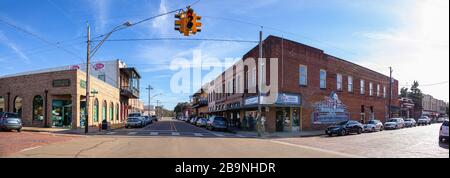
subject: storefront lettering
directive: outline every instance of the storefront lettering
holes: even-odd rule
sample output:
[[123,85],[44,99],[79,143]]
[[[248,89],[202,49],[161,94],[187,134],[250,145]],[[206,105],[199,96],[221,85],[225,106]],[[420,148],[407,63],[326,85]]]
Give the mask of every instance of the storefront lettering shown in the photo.
[[59,80],[53,80],[52,84],[54,88],[55,87],[66,87],[70,86],[70,80],[68,79],[61,79]]

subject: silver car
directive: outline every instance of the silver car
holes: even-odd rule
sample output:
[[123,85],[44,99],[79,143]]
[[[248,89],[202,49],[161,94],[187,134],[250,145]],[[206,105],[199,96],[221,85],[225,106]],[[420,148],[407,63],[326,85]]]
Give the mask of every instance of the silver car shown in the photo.
[[381,121],[377,120],[371,120],[366,124],[364,124],[364,131],[368,132],[383,131],[384,129],[384,127]]
[[200,119],[197,119],[196,125],[200,127],[205,127],[207,122],[207,119],[203,118],[198,118]]
[[404,120],[405,126],[406,127],[416,127],[417,125],[417,124],[414,118],[407,118]]
[[0,112],[0,130],[6,130],[10,131],[12,130],[16,130],[19,132],[21,131],[22,127],[22,122],[21,120],[16,113],[12,113]]
[[389,119],[386,123],[385,121],[384,128],[387,129],[397,129],[404,128],[404,120],[401,118],[393,118]]
[[128,128],[139,127],[143,127],[144,125],[144,121],[139,117],[130,117],[127,119],[126,126],[124,127]]

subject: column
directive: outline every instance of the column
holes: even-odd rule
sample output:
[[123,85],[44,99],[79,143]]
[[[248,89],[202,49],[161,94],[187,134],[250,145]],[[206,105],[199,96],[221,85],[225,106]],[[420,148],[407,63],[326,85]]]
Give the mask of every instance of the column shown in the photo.
[[80,96],[78,95],[73,95],[71,96],[72,110],[72,126],[73,128],[77,128],[81,126],[80,123]]

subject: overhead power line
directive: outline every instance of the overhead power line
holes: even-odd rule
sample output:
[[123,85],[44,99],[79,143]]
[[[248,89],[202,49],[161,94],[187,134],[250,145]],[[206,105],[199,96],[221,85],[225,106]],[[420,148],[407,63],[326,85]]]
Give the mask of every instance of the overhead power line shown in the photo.
[[[244,40],[226,39],[219,39],[195,38],[144,38],[142,39],[116,39],[106,40],[107,41],[114,42],[118,42],[137,41],[210,41],[225,42],[229,42],[248,43],[258,43],[258,41]],[[97,39],[96,41],[98,41]]]
[[2,22],[7,25],[17,30],[27,34],[34,37],[35,38],[43,42],[62,50],[67,53],[77,58],[78,59],[82,59],[81,57],[74,53],[62,47],[57,43],[50,42],[50,41],[36,34],[18,26],[0,18],[0,22]]

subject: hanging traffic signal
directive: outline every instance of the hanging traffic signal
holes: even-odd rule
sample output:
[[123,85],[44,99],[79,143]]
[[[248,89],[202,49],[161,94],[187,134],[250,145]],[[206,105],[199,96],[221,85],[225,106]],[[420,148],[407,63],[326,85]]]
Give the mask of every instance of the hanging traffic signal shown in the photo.
[[195,34],[198,32],[201,32],[202,23],[198,21],[202,20],[201,19],[201,16],[197,16],[194,12],[194,17],[193,24],[192,33]]
[[186,29],[185,26],[185,21],[184,16],[186,16],[182,13],[177,13],[179,14],[175,14],[175,18],[179,20],[176,20],[175,23],[175,30],[179,31],[180,33],[184,33],[185,29]]
[[203,24],[198,21],[201,20],[201,16],[197,16],[192,8],[188,8],[186,12],[182,12],[175,15],[175,19],[179,19],[175,21],[175,29],[185,36],[189,36],[191,34],[196,34],[197,32],[201,32],[201,27],[202,25]]

